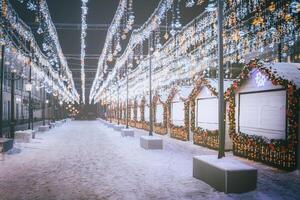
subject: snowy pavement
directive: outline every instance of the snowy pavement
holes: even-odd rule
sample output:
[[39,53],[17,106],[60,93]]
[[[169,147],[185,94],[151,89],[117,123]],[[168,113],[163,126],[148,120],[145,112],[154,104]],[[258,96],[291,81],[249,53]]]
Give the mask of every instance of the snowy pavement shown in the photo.
[[139,200],[158,199],[165,200],[170,199],[174,200],[185,199],[261,199],[265,200],[284,199],[290,200],[295,199],[300,199],[300,177],[299,172],[285,172],[253,162],[237,158],[242,161],[258,168],[258,187],[256,191],[243,194],[226,194],[218,192],[206,184],[192,177],[192,159],[193,155],[216,154],[216,152],[186,142],[178,141],[167,136],[161,136],[164,140],[164,149],[148,151],[139,147],[139,137],[147,132],[138,130],[134,137],[123,138],[120,133],[106,127],[98,121],[74,121],[44,133],[39,133],[31,144],[17,144],[12,152],[0,157],[0,200],[46,200],[109,199]]

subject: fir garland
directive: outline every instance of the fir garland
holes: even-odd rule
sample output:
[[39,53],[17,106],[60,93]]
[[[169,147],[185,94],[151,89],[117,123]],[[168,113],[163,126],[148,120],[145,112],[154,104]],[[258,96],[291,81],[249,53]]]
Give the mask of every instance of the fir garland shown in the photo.
[[191,130],[193,133],[193,140],[194,144],[195,144],[216,150],[219,148],[219,134],[218,130],[210,130],[204,129],[200,127],[196,127],[195,123],[196,113],[195,115],[196,109],[196,99],[199,94],[200,93],[203,86],[207,87],[210,91],[211,91],[212,95],[217,96],[216,88],[212,87],[206,79],[202,77],[200,77],[198,81],[197,81],[192,93],[189,98],[191,103]]
[[[293,82],[281,78],[276,72],[272,72],[270,68],[264,67],[263,63],[262,63],[257,60],[254,60],[244,67],[238,79],[234,83],[227,91],[225,96],[229,103],[228,113],[230,136],[233,141],[233,151],[234,155],[241,156],[253,160],[262,162],[275,167],[287,170],[292,170],[296,168],[297,135],[298,127],[298,116],[297,112],[298,108],[298,99],[299,95]],[[279,85],[287,90],[287,124],[287,140],[271,140],[262,136],[252,135],[245,134],[240,132],[238,134],[236,130],[235,111],[235,91],[250,77],[250,73],[253,69],[257,69],[262,73],[275,85]]]

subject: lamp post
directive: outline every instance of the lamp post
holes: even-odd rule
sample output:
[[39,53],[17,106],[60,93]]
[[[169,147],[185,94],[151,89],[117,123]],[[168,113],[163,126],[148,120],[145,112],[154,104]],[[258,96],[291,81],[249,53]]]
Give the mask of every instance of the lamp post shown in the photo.
[[3,89],[4,73],[4,67],[5,51],[5,47],[6,46],[2,45],[1,50],[1,65],[0,78],[1,80],[0,85],[0,138],[3,137],[3,125],[2,127],[3,119]]
[[49,109],[49,99],[47,97],[47,93],[45,94],[46,96],[45,104],[46,110],[46,114],[48,122],[48,125],[50,125],[50,121],[48,120],[50,119],[49,112],[50,114]]
[[111,93],[111,89],[109,89],[110,100],[109,107],[109,113],[110,123],[112,123],[112,102]]
[[22,77],[18,75],[16,69],[12,68],[11,71],[11,73],[6,73],[6,79],[11,81],[11,112],[10,127],[10,131],[9,138],[10,138],[14,139],[15,125],[16,121],[15,123],[15,81],[20,79]]
[[32,96],[31,98],[32,92],[32,74],[31,63],[30,61],[29,76],[28,82],[25,86],[25,91],[28,92],[28,99],[29,97],[28,104],[28,129],[32,128],[31,129],[33,130],[33,125],[31,128],[31,124],[32,118],[31,120],[32,114]]
[[119,125],[120,124],[119,120],[120,116],[120,107],[119,103],[120,105],[119,92],[120,87],[119,84],[119,79],[118,77],[117,84],[117,95],[118,101],[117,99],[118,106],[117,107],[118,111],[117,118],[117,124]]
[[219,147],[218,158],[221,158],[225,156],[225,121],[224,123],[225,118],[224,91],[224,80],[223,51],[223,4],[224,4],[223,0],[218,0],[218,58],[219,72],[218,70],[219,77],[218,82],[219,90],[218,94],[219,114],[219,121],[218,119],[219,125]]
[[129,91],[129,87],[127,86],[129,86],[128,79],[129,74],[128,73],[128,63],[125,64],[126,70],[126,128],[127,130],[129,126],[128,123],[128,116],[129,102],[128,95]]
[[45,113],[46,101],[45,88],[45,84],[43,87],[42,94],[42,114],[43,126],[47,125],[46,124],[45,121],[45,117],[46,111]]
[[150,103],[149,108],[149,136],[153,136],[153,130],[152,113],[152,67],[151,50],[152,50],[151,47],[151,35],[150,33],[149,40],[149,45],[148,49],[149,59],[149,105]]
[[58,111],[57,104],[57,98],[56,100],[54,99],[53,107],[54,111],[53,109],[54,115],[54,122],[57,121],[58,117],[57,115],[58,115],[57,109]]
[[60,110],[59,108],[59,119],[61,120],[63,117],[63,113],[62,109],[63,107],[63,103],[60,99],[59,104],[61,108]]
[[54,124],[55,120],[55,108],[54,97],[52,94],[51,99],[51,109],[52,107],[51,115],[51,119]]

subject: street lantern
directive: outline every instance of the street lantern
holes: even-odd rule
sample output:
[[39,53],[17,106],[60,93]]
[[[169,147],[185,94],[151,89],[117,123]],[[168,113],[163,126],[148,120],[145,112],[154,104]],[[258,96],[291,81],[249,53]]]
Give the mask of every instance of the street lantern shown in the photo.
[[27,83],[26,85],[25,83],[25,91],[27,92],[31,92],[32,90],[32,84],[31,83]]
[[11,111],[10,128],[10,133],[9,137],[13,139],[14,139],[15,129],[15,109],[15,81],[20,79],[21,77],[17,72],[16,68],[13,67],[12,66],[10,74],[8,71],[6,74],[6,79],[11,81]]

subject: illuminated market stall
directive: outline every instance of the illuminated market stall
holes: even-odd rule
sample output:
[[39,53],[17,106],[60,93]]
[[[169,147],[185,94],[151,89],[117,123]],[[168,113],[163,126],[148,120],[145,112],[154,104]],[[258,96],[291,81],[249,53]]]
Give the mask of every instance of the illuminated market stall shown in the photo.
[[227,92],[227,98],[229,102],[228,116],[229,124],[229,129],[230,135],[233,141],[233,151],[234,155],[245,157],[252,160],[258,161],[284,169],[294,169],[296,166],[296,160],[298,129],[298,112],[297,108],[299,104],[300,68],[300,64],[286,63],[266,63],[255,60],[246,65],[239,77]]
[[[218,109],[219,108],[217,96],[218,96],[218,85],[217,79],[205,78],[201,77],[194,88],[191,97],[190,95],[191,107],[191,132],[194,143],[203,146],[214,149],[218,149],[219,147],[218,117],[219,112]],[[225,133],[225,150],[231,150],[232,143],[229,137],[228,130]],[[230,87],[234,80],[224,80],[224,92]],[[228,123],[225,124],[228,125]]]

